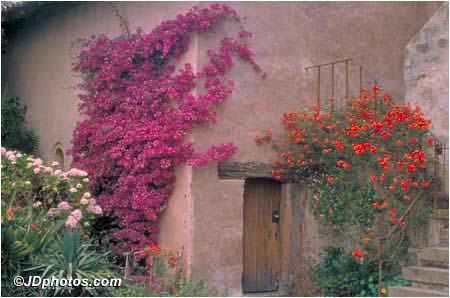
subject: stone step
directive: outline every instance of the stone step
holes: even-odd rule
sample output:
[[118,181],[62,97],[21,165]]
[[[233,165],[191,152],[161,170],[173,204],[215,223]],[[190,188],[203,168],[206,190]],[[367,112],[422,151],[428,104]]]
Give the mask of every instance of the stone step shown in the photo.
[[426,289],[416,287],[404,286],[392,286],[388,288],[390,298],[391,297],[448,297],[448,293],[449,292]]
[[448,268],[449,260],[449,250],[448,246],[444,247],[434,246],[435,247],[430,247],[418,250],[417,253],[417,259],[420,261],[424,264],[429,262],[433,264],[435,266]]
[[440,291],[447,292],[447,293],[449,292],[449,288],[448,285],[431,284],[415,282],[412,282],[410,286],[426,289]]
[[408,266],[402,268],[402,275],[404,279],[416,282],[422,283],[443,285],[448,286],[449,282],[449,271],[447,267],[447,269],[435,267],[417,266]]
[[434,209],[431,215],[431,218],[438,219],[449,219],[449,209]]
[[438,290],[426,289],[418,287],[410,286],[391,286],[388,288],[389,296],[392,297],[448,297],[448,291],[442,291]]
[[448,227],[446,228],[442,228],[440,231],[440,239],[443,240],[449,240],[449,229]]

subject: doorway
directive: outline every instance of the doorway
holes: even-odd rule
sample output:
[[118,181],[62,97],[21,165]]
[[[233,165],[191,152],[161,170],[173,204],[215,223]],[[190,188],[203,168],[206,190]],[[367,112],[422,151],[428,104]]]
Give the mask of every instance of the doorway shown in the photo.
[[243,267],[242,288],[244,293],[257,292],[268,292],[277,291],[279,287],[281,260],[280,209],[280,205],[282,193],[282,184],[277,181],[270,179],[261,179],[246,179],[244,187],[244,202],[243,221],[244,225],[243,240],[244,247],[243,252]]

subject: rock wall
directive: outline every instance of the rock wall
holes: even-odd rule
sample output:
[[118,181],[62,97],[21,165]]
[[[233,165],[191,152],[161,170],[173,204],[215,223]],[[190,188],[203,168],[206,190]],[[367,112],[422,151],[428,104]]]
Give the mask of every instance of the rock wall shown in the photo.
[[449,100],[449,48],[449,8],[448,3],[444,3],[439,9],[413,38],[409,42],[406,47],[405,54],[405,69],[406,101],[414,105],[419,104],[423,106],[425,115],[432,119],[433,123],[432,132],[437,136],[448,142]]

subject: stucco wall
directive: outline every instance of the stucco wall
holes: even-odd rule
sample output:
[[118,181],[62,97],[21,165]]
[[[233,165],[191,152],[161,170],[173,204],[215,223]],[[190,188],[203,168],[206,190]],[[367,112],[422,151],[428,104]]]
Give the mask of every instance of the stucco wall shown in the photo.
[[[282,134],[280,116],[287,111],[297,110],[315,101],[316,92],[316,71],[304,71],[306,66],[347,58],[354,58],[356,62],[350,69],[352,91],[356,90],[358,78],[355,64],[361,64],[370,72],[364,77],[365,81],[377,79],[382,85],[400,97],[404,96],[404,77],[403,73],[404,47],[438,7],[437,2],[419,3],[414,2],[398,3],[306,3],[232,2],[232,6],[239,12],[247,29],[255,34],[250,43],[259,63],[269,75],[264,81],[248,65],[238,61],[230,76],[235,82],[235,91],[229,100],[218,108],[217,124],[198,127],[192,136],[198,150],[206,149],[211,144],[233,141],[239,149],[232,161],[255,161],[271,163],[276,157],[276,151],[269,146],[256,147],[253,135],[271,127],[276,138]],[[51,162],[54,144],[59,141],[65,148],[69,148],[72,131],[78,118],[76,90],[71,89],[77,82],[70,69],[76,50],[71,48],[71,42],[77,38],[102,33],[113,36],[120,34],[119,24],[108,3],[87,3],[62,14],[45,20],[20,32],[10,42],[8,53],[7,78],[11,92],[21,97],[29,106],[28,122],[37,132],[41,139],[41,149],[43,158]],[[177,169],[178,178],[176,189],[161,222],[161,244],[178,250],[182,245],[187,253],[186,261],[193,273],[206,273],[212,285],[220,289],[227,287],[230,295],[241,295],[242,259],[243,180],[221,180],[217,178],[217,163],[212,163],[206,167],[194,170],[186,166]],[[138,25],[148,31],[162,21],[188,10],[194,3],[176,3],[121,2],[117,5],[134,30]],[[319,247],[327,243],[303,201],[292,205],[300,207],[299,252],[304,257],[303,264],[312,264],[317,258]],[[190,50],[184,58],[195,66],[203,65],[207,60],[206,49],[216,46],[223,36],[236,34],[239,29],[234,23],[228,22],[219,26],[216,34],[206,33],[193,38]],[[337,95],[343,95],[343,68],[337,69]],[[329,96],[329,85],[325,79],[322,85],[322,94]],[[303,268],[298,268],[303,276],[307,275]],[[329,70],[324,70],[324,78]]]
[[406,57],[405,62],[406,99],[413,105],[419,104],[423,107],[425,115],[433,120],[432,132],[437,136],[444,139],[448,142],[449,100],[449,62],[448,57],[449,20],[448,3],[445,3],[407,44],[405,52]]
[[[73,88],[80,81],[71,72],[71,65],[79,47],[71,45],[77,38],[86,38],[93,34],[105,34],[111,37],[119,36],[121,32],[118,20],[108,2],[94,2],[83,4],[48,19],[44,19],[19,31],[9,40],[7,57],[6,78],[10,94],[19,96],[28,105],[27,122],[37,133],[40,138],[40,152],[43,159],[50,162],[54,159],[55,144],[59,143],[65,150],[69,148],[73,130],[80,117],[77,109],[78,101],[78,91]],[[191,181],[190,167],[181,166],[176,169],[177,179],[175,191],[161,219],[161,244],[166,247],[179,250],[184,249],[185,262],[189,263],[189,251],[191,212],[190,180]],[[118,2],[117,6],[120,12],[128,21],[131,29],[134,30],[139,26],[148,32],[164,20],[185,12],[195,4],[187,2],[177,2],[169,4],[160,2]],[[182,66],[188,60],[195,66],[197,54],[195,37],[189,50],[178,63]],[[71,160],[70,156],[65,156],[66,169],[70,164]]]
[[[316,72],[303,70],[307,66],[351,57],[357,59],[386,88],[401,98],[404,94],[404,47],[438,7],[435,3],[268,3],[235,2],[231,5],[244,17],[244,24],[254,37],[250,43],[259,63],[269,75],[263,80],[246,64],[238,61],[230,76],[237,86],[230,99],[218,109],[218,119],[216,124],[203,126],[194,131],[194,140],[197,148],[201,150],[214,143],[234,141],[239,151],[230,159],[242,162],[252,161],[271,162],[276,158],[276,151],[269,145],[257,146],[254,141],[255,134],[272,127],[275,138],[281,134],[281,116],[284,112],[298,110],[310,104],[316,97]],[[210,280],[218,286],[227,286],[231,295],[240,295],[242,270],[242,182],[217,179],[217,164],[212,163],[208,167],[193,170],[192,184],[193,212],[192,272],[206,271]],[[306,204],[302,204],[301,254],[305,256],[303,264],[311,264],[318,258],[319,248],[337,238],[322,236]],[[205,49],[214,47],[225,34],[230,35],[240,29],[231,22],[220,26],[215,35],[202,35],[198,36],[199,64],[206,63]],[[358,81],[358,75],[353,70],[351,81]],[[344,86],[342,80],[335,86]],[[298,270],[307,271],[306,267]],[[328,90],[324,88],[323,95]]]

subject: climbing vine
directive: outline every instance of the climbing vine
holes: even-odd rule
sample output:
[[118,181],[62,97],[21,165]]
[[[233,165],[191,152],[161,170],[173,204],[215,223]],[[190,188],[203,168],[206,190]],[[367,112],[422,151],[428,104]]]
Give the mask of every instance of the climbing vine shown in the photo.
[[[187,51],[192,33],[212,32],[215,25],[228,19],[241,23],[238,14],[227,5],[214,4],[207,8],[194,7],[184,15],[178,15],[175,19],[165,21],[148,33],[139,28],[133,33],[123,34],[120,38],[111,39],[104,35],[94,36],[84,42],[72,70],[82,75],[83,81],[79,86],[82,92],[79,96],[81,101],[80,110],[85,119],[78,123],[74,131],[72,143],[73,164],[89,173],[93,193],[105,212],[113,218],[118,228],[113,231],[113,236],[118,243],[117,252],[139,250],[157,241],[159,219],[164,205],[172,193],[175,185],[174,167],[185,162],[195,167],[204,166],[209,160],[224,160],[238,150],[231,142],[214,145],[204,152],[195,152],[192,142],[186,141],[186,135],[190,134],[196,124],[214,122],[217,116],[212,108],[226,100],[233,90],[233,82],[225,75],[233,66],[233,55],[250,62],[255,71],[265,76],[254,59],[254,55],[245,43],[245,39],[251,37],[251,33],[241,29],[237,38],[226,37],[221,40],[218,50],[208,50],[209,63],[203,66],[196,72],[189,62],[176,72],[174,63]],[[194,96],[191,91],[198,87],[203,91]]]
[[[352,254],[355,258],[367,258],[376,259],[375,246],[380,239],[398,249],[405,237],[404,229],[408,226],[414,228],[422,224],[430,209],[424,193],[430,191],[432,180],[430,159],[431,150],[434,140],[429,131],[431,121],[424,117],[420,106],[400,105],[394,104],[389,93],[380,94],[380,87],[376,85],[370,90],[363,88],[360,97],[348,99],[343,107],[327,112],[314,105],[310,111],[300,112],[290,112],[283,115],[282,121],[286,131],[286,138],[280,142],[281,151],[272,173],[275,179],[281,180],[288,179],[307,184],[311,191],[309,200],[312,212],[321,223],[329,225],[353,239],[355,248]],[[268,131],[262,136],[256,135],[255,142],[260,145],[271,139],[272,132]],[[395,253],[395,249],[388,250],[389,258]]]

